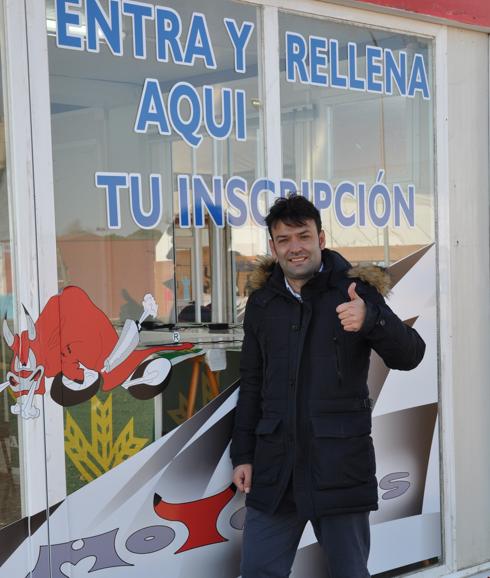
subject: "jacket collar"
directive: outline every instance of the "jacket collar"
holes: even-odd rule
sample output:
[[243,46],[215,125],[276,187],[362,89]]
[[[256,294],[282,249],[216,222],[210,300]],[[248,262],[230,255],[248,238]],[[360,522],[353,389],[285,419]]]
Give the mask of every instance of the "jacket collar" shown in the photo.
[[[333,250],[325,249],[322,252],[323,271],[316,274],[305,284],[302,293],[306,293],[325,290],[329,287],[338,285],[341,280],[346,278],[359,279],[373,286],[385,297],[389,294],[391,287],[391,280],[387,271],[377,265],[362,265],[354,267],[340,254]],[[283,294],[293,299],[284,283],[284,275],[280,266],[269,256],[262,256],[257,259],[257,264],[252,272],[250,280],[252,290],[261,289],[265,290],[264,298],[267,300],[278,293]]]
[[[349,262],[343,258],[340,254],[325,248],[322,252],[322,261],[323,267],[322,271],[316,273],[302,288],[302,295],[306,296],[311,293],[319,292],[327,289],[339,274],[344,275],[350,267]],[[279,264],[270,258],[262,258],[259,263],[258,268],[253,274],[252,285],[255,288],[261,288],[271,291],[275,294],[279,293],[288,297],[293,298],[285,284],[284,274]]]

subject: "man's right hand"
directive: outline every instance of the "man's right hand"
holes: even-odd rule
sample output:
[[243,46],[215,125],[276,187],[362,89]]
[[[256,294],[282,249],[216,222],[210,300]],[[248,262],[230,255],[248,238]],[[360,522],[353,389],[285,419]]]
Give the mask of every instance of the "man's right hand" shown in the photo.
[[252,473],[252,464],[243,464],[238,466],[234,469],[233,476],[233,482],[236,486],[240,492],[244,492],[247,494],[251,491]]

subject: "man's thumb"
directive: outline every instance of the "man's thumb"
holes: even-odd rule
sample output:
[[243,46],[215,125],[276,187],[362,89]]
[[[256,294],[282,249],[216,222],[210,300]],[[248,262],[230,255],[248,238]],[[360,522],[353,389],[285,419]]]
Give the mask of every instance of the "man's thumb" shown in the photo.
[[352,301],[353,301],[359,298],[358,294],[356,292],[356,283],[354,282],[349,286],[348,290],[348,294],[351,300]]

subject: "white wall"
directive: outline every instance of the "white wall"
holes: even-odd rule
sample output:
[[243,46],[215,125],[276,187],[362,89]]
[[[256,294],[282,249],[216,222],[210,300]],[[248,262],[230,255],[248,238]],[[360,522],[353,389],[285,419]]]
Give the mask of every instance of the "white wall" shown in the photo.
[[[452,331],[448,337],[451,344],[452,370],[454,456],[455,479],[454,494],[455,505],[454,516],[454,562],[458,569],[478,564],[490,559],[490,420],[490,341],[489,335],[490,317],[489,255],[488,111],[489,107],[488,72],[489,61],[488,38],[486,34],[456,29],[448,29],[448,162],[449,204],[449,252]],[[443,251],[448,248],[441,247],[441,255],[444,261]],[[453,523],[449,517],[445,523]]]

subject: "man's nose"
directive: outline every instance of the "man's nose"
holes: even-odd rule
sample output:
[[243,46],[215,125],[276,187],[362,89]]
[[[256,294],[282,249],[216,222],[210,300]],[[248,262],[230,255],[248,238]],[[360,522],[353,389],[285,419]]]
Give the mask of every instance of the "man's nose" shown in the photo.
[[293,253],[298,253],[302,251],[301,241],[299,240],[291,240],[289,250]]

